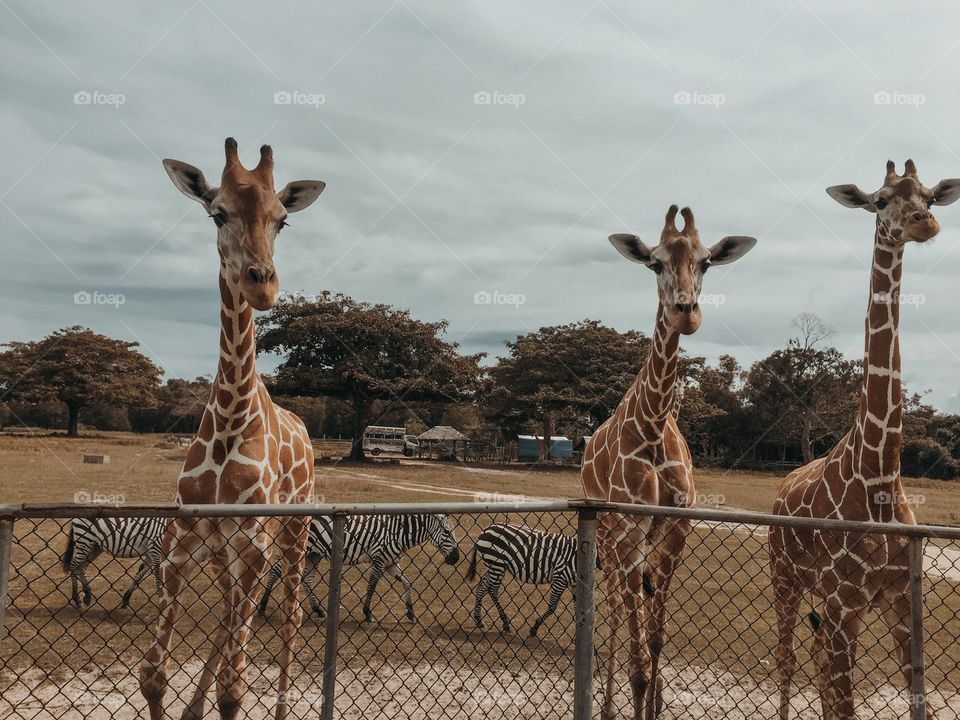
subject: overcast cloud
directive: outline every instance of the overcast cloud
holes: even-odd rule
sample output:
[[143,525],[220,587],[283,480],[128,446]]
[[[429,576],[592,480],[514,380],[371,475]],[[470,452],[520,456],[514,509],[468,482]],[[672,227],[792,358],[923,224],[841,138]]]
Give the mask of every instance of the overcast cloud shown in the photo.
[[[956,71],[960,56],[960,4],[944,3],[921,11],[909,3],[651,3],[621,2],[464,3],[376,0],[348,3],[284,2],[44,3],[0,2],[3,156],[0,172],[0,233],[5,251],[1,339],[34,339],[73,323],[138,342],[172,376],[206,375],[215,369],[217,312],[215,230],[200,208],[176,192],[159,163],[164,156],[196,164],[216,184],[223,165],[222,139],[235,135],[245,162],[253,166],[264,141],[275,147],[277,187],[293,179],[325,179],[328,189],[280,238],[275,256],[283,290],[313,293],[327,289],[411,309],[417,318],[450,320],[450,336],[470,352],[502,353],[502,341],[545,325],[593,317],[618,328],[651,332],[656,301],[653,274],[620,258],[605,237],[628,230],[656,243],[668,204],[690,204],[707,245],[727,234],[755,235],[760,243],[746,259],[708,274],[703,292],[723,296],[723,304],[705,307],[702,329],[682,345],[712,361],[728,352],[747,365],[785,343],[795,314],[812,310],[838,331],[834,341],[850,358],[860,354],[873,230],[872,216],[836,205],[822,188],[851,181],[871,192],[881,184],[886,159],[915,159],[925,185],[960,175]],[[956,279],[960,261],[959,205],[938,210],[943,232],[930,246],[907,248],[903,291],[918,301],[903,308],[901,334],[905,383],[945,410],[960,411],[960,327]],[[124,295],[123,305],[74,304],[74,294],[82,291]],[[504,300],[524,303],[476,303],[476,292]]]

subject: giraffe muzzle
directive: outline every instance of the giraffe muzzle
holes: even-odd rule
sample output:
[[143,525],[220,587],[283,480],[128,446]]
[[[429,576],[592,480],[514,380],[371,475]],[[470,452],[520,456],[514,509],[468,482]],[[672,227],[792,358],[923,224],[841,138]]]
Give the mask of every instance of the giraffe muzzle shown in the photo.
[[939,232],[939,224],[932,214],[926,211],[919,211],[911,214],[904,230],[907,237],[921,243],[925,242],[936,236]]
[[251,264],[246,269],[241,278],[241,287],[244,298],[258,311],[271,310],[275,304],[279,293],[279,281],[274,266],[270,264]]

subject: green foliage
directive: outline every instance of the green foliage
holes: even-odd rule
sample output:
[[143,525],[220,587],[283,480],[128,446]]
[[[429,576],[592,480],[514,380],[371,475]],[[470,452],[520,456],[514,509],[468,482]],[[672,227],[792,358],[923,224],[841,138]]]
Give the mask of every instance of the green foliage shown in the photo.
[[152,405],[163,371],[135,349],[139,344],[110,338],[81,327],[69,327],[38,341],[6,343],[8,350],[0,354],[0,398],[36,402],[56,400],[65,404],[68,410],[68,435],[77,436],[80,410],[98,404],[133,407]]
[[472,398],[480,377],[479,362],[483,355],[460,355],[457,344],[444,341],[447,322],[425,322],[412,318],[409,312],[384,305],[359,302],[344,295],[325,292],[315,297],[289,296],[281,298],[273,310],[260,320],[258,328],[258,347],[259,351],[283,354],[285,358],[276,371],[272,386],[277,393],[338,398],[348,402],[354,414],[353,435],[355,440],[352,456],[357,459],[363,456],[359,441],[364,427],[370,423],[374,401],[385,401],[389,404],[385,412],[417,401],[456,402]]

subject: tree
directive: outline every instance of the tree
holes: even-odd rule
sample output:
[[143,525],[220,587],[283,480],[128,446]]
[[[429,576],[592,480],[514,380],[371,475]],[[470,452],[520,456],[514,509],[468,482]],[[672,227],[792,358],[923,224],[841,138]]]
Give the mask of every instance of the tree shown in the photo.
[[286,355],[275,373],[273,388],[283,394],[340,398],[349,403],[353,413],[353,445],[350,458],[363,460],[362,439],[363,431],[370,421],[375,401],[387,401],[383,415],[410,402],[423,401],[459,402],[473,397],[480,375],[479,362],[484,355],[460,355],[459,345],[441,339],[448,326],[447,321],[425,322],[412,318],[409,312],[386,305],[358,302],[344,295],[325,292],[313,298],[290,296],[282,297],[271,312],[259,321],[258,350]]
[[131,424],[135,432],[188,433],[196,433],[211,392],[211,381],[209,377],[202,376],[191,380],[171,378],[156,392],[154,406],[147,408],[132,408],[129,412]]
[[584,320],[566,325],[548,326],[506,342],[507,352],[489,372],[490,386],[484,395],[487,413],[500,425],[515,434],[534,421],[539,424],[543,438],[541,457],[546,459],[554,427],[563,422],[577,435],[582,429],[591,432],[612,414],[626,391],[635,380],[651,341],[641,333],[634,331],[621,333],[594,320]]
[[0,354],[0,398],[37,402],[57,400],[65,404],[68,411],[68,437],[77,437],[80,411],[91,404],[108,404],[132,407],[152,405],[162,373],[161,369],[135,349],[138,343],[113,339],[78,326],[60,330],[39,341],[6,343],[8,350]]
[[798,439],[804,464],[811,462],[816,456],[815,447],[819,441],[832,440],[850,424],[854,415],[860,392],[862,375],[861,362],[848,360],[834,347],[821,348],[816,347],[834,332],[815,315],[805,312],[794,320],[793,326],[800,331],[799,336],[789,340],[786,348],[779,350],[753,365],[747,375],[744,390],[745,397],[766,428],[768,441],[778,442],[784,448]]

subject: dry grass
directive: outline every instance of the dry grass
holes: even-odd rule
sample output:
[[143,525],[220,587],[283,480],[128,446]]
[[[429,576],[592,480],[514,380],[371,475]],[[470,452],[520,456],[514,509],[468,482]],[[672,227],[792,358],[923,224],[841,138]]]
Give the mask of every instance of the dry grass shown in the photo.
[[[442,564],[435,550],[426,547],[411,553],[404,566],[415,586],[419,623],[407,625],[395,587],[383,580],[373,607],[381,622],[370,626],[360,623],[365,568],[349,568],[342,612],[340,662],[369,681],[350,684],[351,692],[375,694],[373,686],[406,668],[451,663],[460,679],[480,676],[489,670],[528,677],[526,683],[547,685],[572,676],[573,621],[571,596],[566,595],[555,618],[546,623],[539,641],[525,637],[530,622],[545,606],[544,589],[506,583],[502,597],[519,633],[478,632],[471,621],[472,586],[465,581],[466,561],[454,568]],[[128,681],[151,637],[156,611],[151,577],[145,581],[130,610],[119,609],[120,597],[136,562],[101,559],[91,574],[96,602],[81,614],[68,605],[69,584],[57,564],[65,541],[62,521],[17,522],[8,635],[0,644],[0,668],[20,672],[37,669],[54,682],[54,697],[45,704],[73,702],[63,685],[81,669],[112,668]],[[774,620],[766,578],[764,537],[750,529],[701,526],[695,529],[674,587],[670,610],[674,633],[664,655],[670,661],[665,674],[675,690],[683,681],[684,668],[704,668],[749,680],[762,694],[772,692]],[[168,445],[162,437],[118,434],[79,439],[0,436],[0,502],[71,501],[77,492],[97,493],[130,503],[171,501],[184,449]],[[529,469],[510,466],[478,468],[432,463],[339,465],[319,465],[317,491],[328,502],[453,501],[475,498],[477,493],[547,497],[581,496],[576,468]],[[948,696],[960,689],[960,590],[951,579],[930,577],[928,606],[932,685]],[[727,506],[768,512],[780,478],[769,475],[704,470],[697,473],[698,491],[705,496],[722,496]],[[214,611],[220,596],[208,577],[195,579],[174,651],[176,661],[191,667],[217,625]],[[867,688],[899,683],[888,637],[874,618],[863,638],[861,666]],[[908,483],[908,492],[922,494],[928,499],[917,511],[922,522],[956,523],[960,518],[957,485],[926,481]],[[271,615],[255,620],[250,649],[256,683],[270,686],[258,673],[274,672],[279,642],[275,594]],[[315,617],[306,618],[300,640],[309,650],[298,655],[311,684],[319,681],[324,626]],[[505,518],[486,515],[456,517],[464,557],[486,523]],[[529,523],[572,534],[575,519],[568,516],[522,518]],[[82,453],[109,454],[113,460],[107,465],[83,465]],[[812,666],[802,649],[799,683],[809,689]],[[802,625],[796,635],[803,646],[809,645],[810,631]],[[487,623],[494,627],[496,617],[488,597],[485,602]],[[0,672],[0,689],[13,679]],[[457,686],[469,696],[475,686]]]

